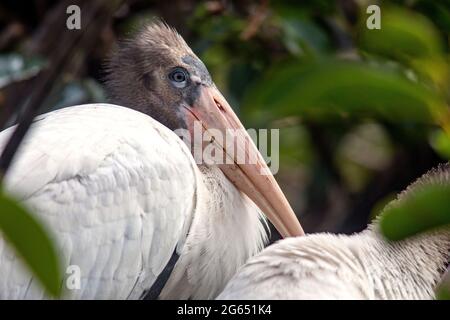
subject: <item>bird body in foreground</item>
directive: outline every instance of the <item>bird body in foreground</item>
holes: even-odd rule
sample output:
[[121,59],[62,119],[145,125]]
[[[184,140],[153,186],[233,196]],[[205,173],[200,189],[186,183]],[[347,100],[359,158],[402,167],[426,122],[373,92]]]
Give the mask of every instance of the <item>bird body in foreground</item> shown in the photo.
[[[363,232],[352,235],[311,234],[304,237],[284,239],[270,246],[248,261],[230,281],[217,299],[429,299],[433,298],[435,288],[446,269],[450,255],[450,230],[446,228],[429,232],[396,242],[390,242],[381,235],[377,220]],[[418,188],[431,183],[450,184],[450,166],[446,165],[425,175],[400,195],[398,201],[414,193]]]
[[[65,290],[64,298],[98,299],[142,299],[161,273],[175,250],[181,256],[158,298],[215,298],[240,265],[261,249],[266,238],[260,208],[283,236],[303,234],[300,224],[261,155],[230,106],[215,86],[205,66],[175,31],[163,23],[157,22],[144,27],[135,38],[122,42],[108,64],[108,77],[106,83],[113,101],[121,106],[98,104],[69,107],[40,116],[36,119],[5,178],[6,191],[13,194],[43,222],[59,248],[63,269],[75,266],[81,279],[81,287]],[[0,298],[16,299],[27,298],[44,298],[44,294],[32,276],[4,240],[0,238]],[[203,151],[213,145],[228,161],[207,162],[194,160],[195,150]],[[196,126],[211,137],[191,149],[190,141],[195,141]],[[229,142],[256,162],[241,162],[228,147]],[[4,148],[14,128],[10,128],[0,133],[0,149]],[[193,136],[187,142],[173,132],[179,129]],[[231,132],[232,141],[222,141],[219,137]]]
[[[28,138],[23,142],[15,163],[5,179],[6,190],[37,214],[59,246],[64,266],[77,265],[81,272],[81,289],[67,291],[67,297],[88,299],[99,298],[115,299],[138,298],[149,288],[168,261],[175,247],[179,246],[180,261],[164,294],[171,297],[213,297],[246,259],[262,248],[265,235],[259,211],[251,201],[234,188],[218,169],[204,167],[201,172],[185,145],[173,132],[144,114],[127,108],[103,104],[94,104],[66,108],[40,116],[30,130]],[[0,240],[0,299],[44,298],[44,292],[4,240]],[[6,142],[14,127],[0,133],[0,147]],[[229,190],[228,194],[210,188],[220,188],[218,182],[225,183],[224,190]],[[213,202],[217,193],[223,196],[222,202]],[[235,246],[228,238],[232,231],[235,236]],[[210,243],[207,238],[213,236],[219,239],[216,243]],[[219,207],[223,204],[234,207]]]
[[[37,214],[39,219],[44,222],[60,247],[64,266],[75,265],[80,268],[82,284],[79,290],[68,291],[75,298],[126,298],[138,294],[139,288],[151,284],[167,262],[174,247],[182,239],[181,235],[194,208],[196,183],[195,164],[190,161],[190,154],[170,131],[148,117],[135,111],[119,107],[103,105],[88,105],[67,108],[41,116],[32,126],[17,155],[17,159],[5,179],[6,190]],[[29,272],[24,269],[22,262],[2,239],[0,254],[0,297],[5,299],[42,298],[44,294]],[[1,132],[1,146],[7,142],[14,127]],[[161,238],[161,230],[167,230],[167,237]],[[180,179],[168,179],[173,175],[178,175]],[[143,141],[142,134],[149,138]],[[157,253],[158,259],[152,258]]]

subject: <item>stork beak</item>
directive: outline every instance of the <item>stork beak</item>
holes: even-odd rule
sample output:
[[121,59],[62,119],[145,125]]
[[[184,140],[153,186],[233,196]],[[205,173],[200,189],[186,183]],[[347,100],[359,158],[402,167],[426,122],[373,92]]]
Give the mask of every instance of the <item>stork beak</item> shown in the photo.
[[[302,227],[262,156],[236,115],[221,93],[213,86],[200,85],[200,94],[192,106],[187,108],[194,120],[201,122],[202,127],[212,136],[210,143],[215,143],[218,150],[223,150],[224,160],[217,164],[222,171],[235,186],[239,190],[247,195],[264,213],[283,237],[305,235]],[[230,135],[234,140],[231,150],[229,141],[224,142],[223,136],[229,139]],[[222,137],[215,137],[214,132],[220,132]],[[245,161],[236,157],[245,154]]]

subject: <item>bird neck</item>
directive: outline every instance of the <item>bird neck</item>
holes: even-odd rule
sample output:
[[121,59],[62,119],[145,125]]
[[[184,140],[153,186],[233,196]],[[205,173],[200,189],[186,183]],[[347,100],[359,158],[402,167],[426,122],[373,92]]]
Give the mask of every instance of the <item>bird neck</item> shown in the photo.
[[260,211],[247,196],[235,188],[218,167],[202,165],[199,168],[199,178],[197,198],[197,206],[186,242],[183,248],[178,262],[170,279],[159,297],[166,299],[176,298],[187,299],[210,299],[215,297],[221,292],[225,285],[241,266],[252,256],[259,252],[264,246],[267,241],[267,235],[265,227],[265,220]]
[[[366,252],[362,255],[374,261],[374,263],[367,264],[367,275],[373,279],[378,279],[374,283],[375,293],[381,297],[389,299],[402,297],[408,299],[421,299],[434,297],[434,290],[441,278],[447,267],[450,255],[450,228],[444,228],[417,235],[401,241],[389,242],[381,235],[377,221],[362,233],[368,245],[360,247]],[[392,279],[399,279],[394,283]]]

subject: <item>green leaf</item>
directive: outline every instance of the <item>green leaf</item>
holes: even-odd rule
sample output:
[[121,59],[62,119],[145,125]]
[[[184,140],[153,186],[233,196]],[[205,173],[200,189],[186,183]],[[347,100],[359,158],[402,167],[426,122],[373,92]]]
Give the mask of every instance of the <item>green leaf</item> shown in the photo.
[[356,62],[334,60],[330,59],[306,64],[296,61],[278,66],[268,72],[266,77],[251,89],[245,100],[246,110],[253,117],[279,117],[295,115],[305,118],[309,118],[321,120],[337,117],[376,117],[394,122],[433,123],[433,113],[441,110],[444,104],[434,92],[419,83],[411,81],[401,74],[385,67],[372,65]]
[[405,60],[421,58],[431,58],[443,54],[443,45],[438,32],[432,22],[422,15],[415,12],[397,8],[382,7],[381,10],[381,29],[368,29],[365,23],[366,19],[364,14],[359,29],[359,47],[363,50],[400,60]]
[[430,142],[432,146],[439,154],[441,156],[445,158],[450,160],[450,137],[442,130],[437,130],[432,134],[430,138]]
[[439,27],[443,34],[450,34],[450,4],[449,0],[416,0],[413,6],[416,11],[420,11],[432,20],[435,25]]
[[44,229],[37,220],[30,215],[26,210],[15,201],[4,194],[0,193],[0,229],[5,237],[14,248],[44,287],[50,294],[56,297],[60,295],[61,287],[61,275],[59,262],[57,254],[52,242]]
[[331,50],[331,43],[324,29],[309,16],[304,9],[289,5],[280,5],[276,7],[277,17],[277,23],[282,32],[281,39],[286,49],[294,56],[301,56],[305,54],[315,54],[324,53]]
[[368,29],[365,24],[366,16],[363,16],[362,23],[359,29],[359,48],[365,52],[385,57],[401,62],[416,71],[420,74],[429,78],[440,87],[446,88],[449,80],[449,70],[448,63],[444,55],[444,46],[436,26],[424,16],[412,11],[397,8],[387,7],[381,8],[381,29]]
[[429,185],[412,192],[403,199],[387,206],[382,215],[380,223],[382,233],[390,240],[399,240],[433,228],[450,224],[450,186],[442,185]]

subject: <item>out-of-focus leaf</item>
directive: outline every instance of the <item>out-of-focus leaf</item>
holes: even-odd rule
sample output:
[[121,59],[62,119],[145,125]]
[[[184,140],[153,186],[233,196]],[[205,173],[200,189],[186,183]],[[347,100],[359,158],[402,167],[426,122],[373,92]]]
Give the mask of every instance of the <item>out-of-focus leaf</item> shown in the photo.
[[306,53],[324,53],[330,50],[331,46],[330,41],[325,31],[307,15],[305,11],[296,7],[279,5],[276,10],[279,16],[277,20],[283,33],[282,41],[290,53],[294,55],[300,56]]
[[321,120],[336,117],[377,117],[394,122],[406,122],[429,123],[433,122],[434,111],[442,110],[444,104],[434,92],[419,83],[411,81],[401,75],[381,66],[373,66],[361,63],[332,60],[328,60],[305,64],[295,61],[274,68],[250,91],[245,100],[246,109],[253,117],[278,117],[294,115]]
[[381,10],[381,29],[367,29],[364,18],[360,27],[359,42],[360,48],[367,51],[402,60],[417,58],[431,58],[443,54],[443,45],[436,29],[430,21],[426,17],[414,12],[401,9],[383,7]]
[[438,89],[444,92],[448,89],[448,84],[450,80],[450,68],[448,63],[444,57],[437,57],[433,59],[424,58],[426,59],[418,59],[411,62],[410,64],[414,69],[419,71],[421,75],[428,77],[435,84],[436,84]]
[[383,233],[388,239],[395,240],[399,240],[433,228],[450,224],[450,186],[433,184],[412,192],[403,199],[387,206],[381,217],[380,225]]
[[442,130],[438,130],[433,133],[430,138],[430,142],[432,146],[441,156],[450,160],[450,139],[448,135]]
[[0,192],[0,230],[8,241],[14,248],[49,293],[54,296],[59,296],[61,289],[61,275],[58,258],[54,247],[44,228],[22,207],[13,200]]
[[447,84],[449,79],[449,70],[448,63],[444,57],[443,43],[437,30],[433,23],[419,13],[402,9],[386,7],[381,9],[381,29],[368,29],[365,24],[365,17],[362,21],[359,32],[359,47],[364,51],[390,58],[402,62],[411,67],[420,73],[430,78],[436,83],[442,86]]
[[442,33],[450,34],[450,0],[416,0],[413,7],[417,10],[428,16],[429,19],[438,26],[444,32]]
[[38,73],[45,65],[44,60],[36,57],[30,58],[28,59],[19,54],[13,53],[8,54],[0,55],[0,88],[4,87],[11,83],[27,79],[32,77]]

